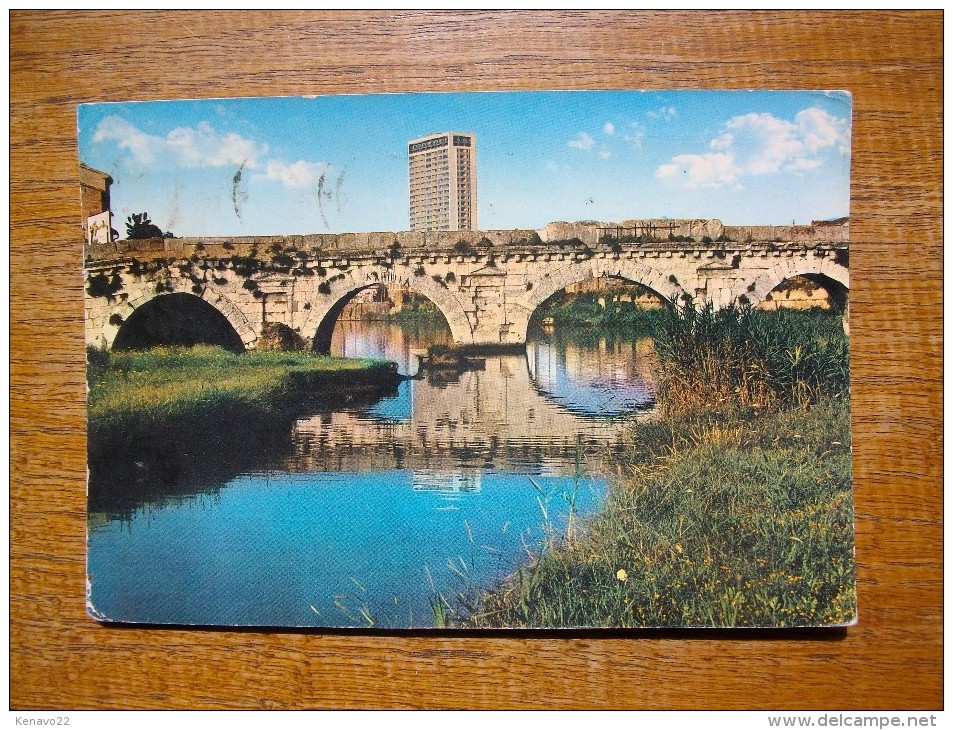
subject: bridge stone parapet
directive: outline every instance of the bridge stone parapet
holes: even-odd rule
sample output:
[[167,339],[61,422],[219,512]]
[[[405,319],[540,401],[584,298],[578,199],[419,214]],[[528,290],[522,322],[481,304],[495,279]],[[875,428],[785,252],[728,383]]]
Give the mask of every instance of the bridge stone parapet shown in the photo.
[[799,244],[811,246],[827,244],[847,244],[850,227],[846,221],[818,222],[804,226],[725,226],[718,220],[646,219],[610,223],[590,221],[572,223],[552,222],[539,231],[528,229],[474,231],[414,231],[267,236],[195,237],[134,240],[126,239],[87,245],[86,257],[90,261],[102,261],[127,256],[154,258],[200,255],[269,256],[273,247],[333,255],[387,253],[397,244],[402,253],[461,252],[477,251],[563,247],[581,244],[590,248],[611,245],[611,240],[642,237],[642,246],[683,246],[689,243],[697,243],[706,250],[721,244]]
[[[173,238],[93,244],[87,248],[86,327],[88,344],[110,348],[119,330],[140,307],[168,293],[197,296],[221,314],[248,349],[255,347],[265,324],[277,322],[290,327],[319,350],[327,349],[334,322],[346,303],[361,290],[374,285],[401,286],[427,296],[445,315],[456,343],[470,345],[516,345],[524,342],[532,313],[553,293],[592,278],[617,277],[648,287],[665,300],[711,302],[716,308],[741,303],[757,304],[784,280],[803,275],[825,279],[846,292],[849,288],[847,224],[788,227],[732,227],[709,221],[623,221],[618,230],[643,231],[640,235],[607,236],[601,223],[551,224],[541,231],[414,232],[230,238]],[[696,238],[699,231],[722,232],[716,237]]]
[[98,261],[127,256],[153,258],[198,254],[202,256],[217,255],[255,256],[265,258],[271,255],[273,247],[333,255],[356,254],[387,254],[393,251],[396,243],[402,253],[426,254],[433,251],[464,251],[539,245],[543,243],[536,230],[515,229],[502,231],[454,231],[432,232],[415,231],[274,236],[192,237],[131,240],[127,239],[87,245],[87,260]]
[[702,243],[720,242],[724,243],[737,242],[743,243],[762,242],[814,244],[819,243],[848,243],[849,225],[847,218],[834,221],[816,221],[808,225],[775,226],[767,225],[745,226],[725,226],[720,220],[688,219],[640,219],[615,222],[584,221],[580,222],[551,222],[538,233],[544,242],[577,239],[589,246],[594,246],[609,240],[641,239],[641,242],[663,244],[670,241],[684,242],[688,239]]

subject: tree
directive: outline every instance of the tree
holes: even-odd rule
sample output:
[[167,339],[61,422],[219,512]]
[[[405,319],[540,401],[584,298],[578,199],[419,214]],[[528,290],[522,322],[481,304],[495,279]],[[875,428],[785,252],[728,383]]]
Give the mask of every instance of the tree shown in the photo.
[[171,234],[164,234],[162,230],[150,221],[147,211],[140,214],[133,213],[127,218],[126,225],[127,237],[130,239],[143,239],[154,238],[171,237]]

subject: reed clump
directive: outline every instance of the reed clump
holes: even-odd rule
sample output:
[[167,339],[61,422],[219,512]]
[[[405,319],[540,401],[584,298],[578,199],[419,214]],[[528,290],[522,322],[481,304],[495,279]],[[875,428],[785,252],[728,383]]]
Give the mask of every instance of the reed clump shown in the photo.
[[843,397],[849,393],[849,347],[839,315],[822,312],[801,312],[789,310],[761,311],[746,307],[732,307],[716,310],[709,304],[699,308],[689,304],[669,309],[657,321],[658,327],[654,335],[657,352],[664,366],[658,396],[660,408],[666,413],[673,414],[721,404],[733,407],[775,408],[807,405],[824,397]]

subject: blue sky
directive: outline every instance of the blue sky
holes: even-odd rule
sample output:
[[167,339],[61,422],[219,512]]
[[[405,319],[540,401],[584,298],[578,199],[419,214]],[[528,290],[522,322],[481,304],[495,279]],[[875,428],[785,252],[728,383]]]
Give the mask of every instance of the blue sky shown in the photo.
[[616,221],[632,218],[718,218],[727,224],[790,224],[849,215],[850,96],[841,92],[651,91],[588,91],[359,95],[92,104],[80,106],[78,116],[80,160],[111,175],[114,227],[124,236],[127,215],[147,210],[154,223],[178,236],[254,235],[408,230],[407,141],[433,132],[466,131],[477,135],[478,219],[480,229],[540,228],[552,220]]

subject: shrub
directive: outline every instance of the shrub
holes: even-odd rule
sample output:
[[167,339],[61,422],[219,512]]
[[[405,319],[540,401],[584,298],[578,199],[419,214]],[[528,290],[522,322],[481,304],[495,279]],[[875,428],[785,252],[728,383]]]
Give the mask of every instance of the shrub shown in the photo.
[[117,293],[121,290],[123,286],[121,278],[117,275],[108,278],[105,274],[96,274],[90,278],[87,287],[87,293],[93,297],[104,297],[111,301]]
[[287,253],[282,252],[275,254],[273,260],[274,264],[281,270],[289,270],[295,263],[294,257]]
[[262,351],[293,351],[305,349],[305,343],[301,335],[283,323],[270,322],[264,324],[261,335],[255,348]]
[[454,245],[453,250],[457,253],[463,255],[472,255],[476,253],[475,248],[468,242],[462,239]]

